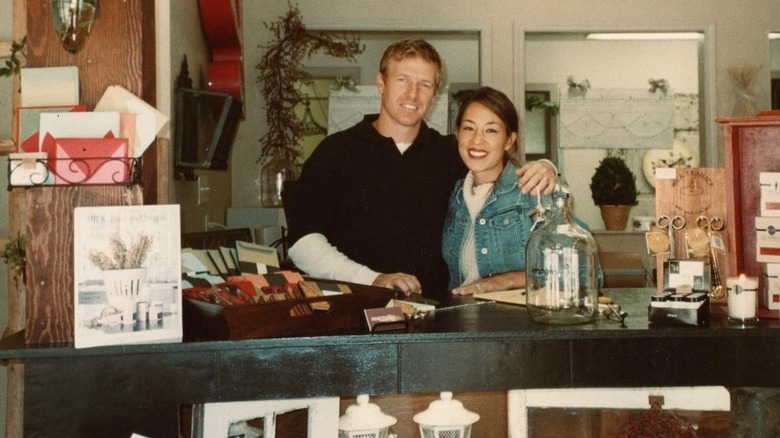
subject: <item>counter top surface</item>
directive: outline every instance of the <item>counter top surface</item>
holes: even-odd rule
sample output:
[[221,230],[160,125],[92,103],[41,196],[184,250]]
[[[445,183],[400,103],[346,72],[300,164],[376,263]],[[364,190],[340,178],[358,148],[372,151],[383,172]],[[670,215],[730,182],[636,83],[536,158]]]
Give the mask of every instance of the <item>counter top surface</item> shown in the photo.
[[708,327],[670,326],[654,326],[647,321],[647,306],[654,289],[605,289],[603,294],[610,297],[628,313],[624,328],[615,317],[608,319],[601,317],[595,323],[569,326],[556,326],[539,324],[532,321],[524,307],[485,301],[478,301],[469,297],[455,298],[437,311],[410,323],[408,333],[385,333],[377,334],[355,333],[300,337],[282,337],[242,340],[111,346],[75,350],[72,346],[25,346],[23,333],[18,333],[0,341],[0,359],[34,359],[38,358],[127,354],[238,350],[266,348],[376,344],[408,344],[465,340],[565,340],[651,338],[683,338],[690,339],[723,338],[780,338],[780,320],[764,318],[754,327],[741,327],[728,322],[723,304],[713,304],[711,322]]
[[573,326],[549,326],[533,323],[523,307],[493,303],[480,304],[468,296],[445,304],[465,306],[439,311],[414,322],[409,333],[345,334],[322,336],[118,346],[77,349],[70,347],[25,347],[23,332],[0,341],[0,359],[20,359],[24,364],[25,431],[34,436],[128,436],[132,430],[148,436],[176,436],[179,424],[176,414],[183,404],[232,401],[282,399],[365,394],[412,394],[416,393],[500,391],[527,388],[555,388],[691,386],[725,386],[731,388],[780,388],[780,324],[774,318],[761,321],[757,327],[743,329],[729,324],[724,313],[714,306],[710,327],[652,327],[648,324],[647,307],[652,290],[646,289],[604,290],[629,313],[624,329],[617,320],[601,320],[593,324]]

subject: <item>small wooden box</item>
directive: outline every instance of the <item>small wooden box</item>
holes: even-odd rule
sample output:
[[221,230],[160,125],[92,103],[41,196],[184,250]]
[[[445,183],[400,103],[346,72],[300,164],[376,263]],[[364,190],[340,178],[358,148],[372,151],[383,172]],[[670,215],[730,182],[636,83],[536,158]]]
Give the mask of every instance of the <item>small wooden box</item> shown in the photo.
[[[273,302],[230,306],[226,306],[185,298],[183,304],[184,341],[235,340],[277,337],[290,337],[358,333],[368,333],[363,310],[369,308],[385,307],[395,295],[395,290],[350,284],[353,293],[302,299],[296,299]],[[294,307],[304,304],[309,305],[318,302],[329,302],[329,311],[316,311],[311,314],[294,316]]]

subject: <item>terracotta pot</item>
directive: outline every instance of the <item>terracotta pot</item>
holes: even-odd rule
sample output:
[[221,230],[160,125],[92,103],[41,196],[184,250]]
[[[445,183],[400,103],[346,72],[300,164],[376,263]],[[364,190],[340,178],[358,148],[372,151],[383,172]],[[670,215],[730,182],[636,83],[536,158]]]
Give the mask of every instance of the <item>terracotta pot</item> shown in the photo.
[[599,205],[601,212],[601,214],[606,230],[620,231],[625,230],[628,221],[629,213],[632,207],[631,205]]

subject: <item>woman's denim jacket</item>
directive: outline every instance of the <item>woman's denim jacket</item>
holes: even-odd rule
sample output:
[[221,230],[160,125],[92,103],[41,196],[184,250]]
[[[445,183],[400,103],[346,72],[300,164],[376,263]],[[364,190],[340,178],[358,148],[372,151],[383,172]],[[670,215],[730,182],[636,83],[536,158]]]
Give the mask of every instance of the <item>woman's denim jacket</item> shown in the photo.
[[[523,194],[517,186],[516,167],[508,161],[505,167],[475,221],[475,246],[477,253],[477,263],[480,277],[484,278],[492,274],[517,270],[525,270],[525,248],[535,219],[527,214],[536,206],[536,198],[528,194]],[[460,255],[470,219],[463,195],[464,179],[457,182],[451,196],[443,233],[443,256],[448,266],[450,275],[449,290],[462,285],[465,275],[461,272]]]

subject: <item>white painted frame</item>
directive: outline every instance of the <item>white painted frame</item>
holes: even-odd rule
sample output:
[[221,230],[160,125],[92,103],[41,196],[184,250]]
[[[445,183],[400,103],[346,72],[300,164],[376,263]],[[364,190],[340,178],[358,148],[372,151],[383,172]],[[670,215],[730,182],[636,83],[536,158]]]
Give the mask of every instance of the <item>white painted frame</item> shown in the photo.
[[[540,25],[532,27],[525,26],[516,20],[513,24],[515,47],[514,69],[515,73],[515,94],[514,98],[516,102],[524,102],[525,90],[526,33],[555,32],[568,33],[619,32],[649,32],[653,31],[670,32],[700,32],[704,34],[704,39],[699,54],[699,86],[700,118],[699,122],[700,142],[700,154],[702,167],[717,167],[723,160],[718,134],[719,126],[715,121],[717,109],[715,46],[716,35],[714,23],[684,23],[671,26],[667,24],[661,24],[649,26],[588,26],[578,27],[554,25]],[[521,122],[524,123],[524,113],[521,112]]]
[[225,437],[231,424],[240,421],[263,417],[264,429],[263,438],[276,438],[275,423],[276,415],[295,410],[302,409],[308,409],[308,438],[330,438],[338,436],[338,425],[340,401],[338,397],[322,398],[252,401],[213,403],[203,404],[203,412],[202,437]]

